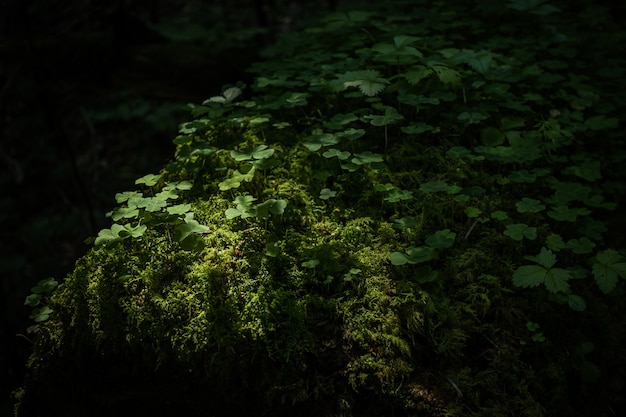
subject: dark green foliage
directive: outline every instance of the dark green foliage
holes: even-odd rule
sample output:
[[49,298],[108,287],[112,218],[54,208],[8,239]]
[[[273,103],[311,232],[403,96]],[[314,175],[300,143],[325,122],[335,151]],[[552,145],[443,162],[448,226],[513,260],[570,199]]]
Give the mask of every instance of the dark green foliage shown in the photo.
[[[153,208],[142,194],[123,193],[125,205],[112,213],[120,228],[140,219],[146,230],[89,252],[51,298],[54,313],[40,329],[18,415],[34,415],[39,395],[52,410],[62,410],[70,395],[40,386],[62,368],[77,370],[82,359],[96,367],[93,378],[109,386],[104,404],[117,410],[148,395],[156,382],[179,412],[192,415],[407,416],[608,415],[623,405],[624,364],[624,238],[614,227],[614,214],[624,202],[623,138],[618,129],[625,96],[610,85],[620,82],[622,58],[610,54],[610,37],[603,48],[588,49],[588,27],[571,11],[546,1],[476,2],[401,2],[328,16],[320,26],[286,37],[268,52],[270,59],[252,67],[257,79],[251,87],[231,86],[200,105],[190,105],[194,120],[181,125],[175,158],[159,175],[141,180],[157,196],[178,184],[190,184],[174,207],[164,198]],[[175,229],[185,225],[191,209],[199,229],[187,230],[200,244],[187,248]],[[122,365],[108,369],[116,357]],[[123,389],[111,389],[121,379]]]

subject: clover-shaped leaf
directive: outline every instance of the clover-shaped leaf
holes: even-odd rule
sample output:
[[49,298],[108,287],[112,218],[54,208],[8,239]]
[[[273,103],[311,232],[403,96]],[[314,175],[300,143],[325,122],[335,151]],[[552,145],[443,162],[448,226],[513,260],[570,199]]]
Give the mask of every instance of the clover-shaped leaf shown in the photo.
[[347,151],[341,151],[335,148],[330,148],[321,155],[325,157],[326,158],[331,158],[336,157],[341,160],[345,160],[349,158],[351,155],[351,153]]
[[136,180],[135,183],[136,185],[143,184],[150,187],[156,185],[161,177],[161,175],[148,174]]
[[587,215],[591,213],[591,211],[585,208],[572,208],[565,206],[556,206],[551,210],[547,212],[548,216],[556,220],[561,221],[575,222],[578,216],[582,216]]
[[375,126],[384,126],[395,123],[400,120],[401,120],[405,117],[398,113],[396,109],[390,106],[386,106],[384,115],[371,115],[365,116],[366,119],[370,119],[370,123]]
[[401,230],[405,230],[415,228],[417,225],[417,220],[414,218],[405,217],[394,220],[394,227]]
[[332,134],[326,133],[317,134],[310,137],[309,140],[303,143],[305,147],[311,151],[315,152],[323,146],[331,146],[337,144],[339,141],[338,137]]
[[320,261],[317,259],[312,259],[302,263],[301,265],[306,268],[313,269],[320,264]]
[[253,208],[254,216],[258,218],[268,218],[270,214],[275,214],[279,215],[284,213],[284,210],[288,203],[284,200],[269,199],[264,202],[257,205]]
[[517,211],[521,213],[526,213],[528,212],[533,213],[537,213],[547,208],[539,202],[541,201],[530,198],[524,197],[522,200],[516,203]]
[[447,191],[449,187],[447,183],[443,181],[433,181],[429,182],[423,183],[420,186],[420,190],[424,192],[440,192]]
[[416,123],[412,123],[408,125],[410,126],[405,126],[401,128],[401,131],[408,134],[419,134],[435,130],[436,129],[432,126],[428,124],[422,122],[418,122]]
[[361,165],[373,163],[377,162],[381,162],[384,160],[380,154],[370,152],[369,150],[364,152],[355,154],[351,161],[353,163],[357,165]]
[[537,231],[536,227],[531,227],[525,224],[510,224],[506,226],[506,230],[502,233],[507,236],[508,236],[514,240],[520,241],[524,238],[531,240],[537,239]]
[[329,188],[325,188],[320,191],[319,199],[327,200],[336,196],[338,192],[328,189]]
[[583,237],[579,239],[572,239],[567,242],[567,248],[572,250],[573,253],[578,254],[582,254],[591,253],[596,245],[591,240],[586,237]]
[[266,145],[259,145],[252,148],[246,149],[242,151],[232,150],[230,153],[231,157],[237,161],[256,160],[266,159],[270,157],[274,154],[275,150],[270,148]]
[[456,233],[450,231],[450,229],[445,229],[436,232],[432,235],[426,239],[425,243],[433,248],[449,248],[453,246],[456,237]]
[[169,214],[176,215],[181,215],[186,213],[190,211],[191,209],[191,205],[189,204],[181,204],[172,206],[166,208],[166,210]]

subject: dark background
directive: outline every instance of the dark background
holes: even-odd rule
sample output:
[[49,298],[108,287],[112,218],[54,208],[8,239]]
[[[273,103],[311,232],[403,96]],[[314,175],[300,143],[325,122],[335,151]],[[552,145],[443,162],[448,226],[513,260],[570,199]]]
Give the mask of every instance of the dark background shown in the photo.
[[135,189],[134,180],[149,173],[157,173],[173,154],[178,124],[190,119],[184,104],[197,103],[220,93],[225,83],[250,82],[252,76],[244,71],[253,62],[262,58],[262,50],[283,34],[296,29],[309,19],[336,7],[336,2],[323,0],[289,1],[114,0],[105,2],[89,0],[0,0],[0,189],[2,193],[0,200],[0,415],[11,415],[13,402],[9,393],[20,386],[32,342],[28,333],[30,308],[24,305],[24,299],[38,281],[52,276],[60,282],[89,247],[83,241],[110,224],[104,213],[114,208],[114,193]]

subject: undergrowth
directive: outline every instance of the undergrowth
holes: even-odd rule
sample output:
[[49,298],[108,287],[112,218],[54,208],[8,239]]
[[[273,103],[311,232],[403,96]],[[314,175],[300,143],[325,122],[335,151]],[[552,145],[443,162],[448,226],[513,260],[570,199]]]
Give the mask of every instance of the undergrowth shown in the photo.
[[[96,246],[48,299],[50,316],[36,327],[36,348],[17,415],[31,415],[40,405],[61,411],[67,395],[41,385],[64,367],[80,372],[80,360],[100,363],[98,387],[107,391],[106,406],[115,407],[146,395],[151,374],[169,391],[164,400],[193,415],[308,415],[487,416],[610,415],[623,406],[624,283],[626,264],[619,212],[624,202],[623,92],[616,88],[623,76],[623,58],[609,52],[624,37],[624,31],[609,31],[610,17],[600,14],[605,30],[555,2],[513,0],[506,2],[388,2],[381,6],[331,14],[316,27],[288,36],[267,51],[267,60],[253,66],[254,85],[228,85],[220,94],[189,106],[194,120],[181,125],[175,158],[161,173],[137,180],[142,190],[118,194],[113,226],[94,239]],[[105,369],[113,357],[129,368]],[[99,392],[81,391],[91,401],[102,401]],[[588,37],[592,31],[599,47],[590,48]]]

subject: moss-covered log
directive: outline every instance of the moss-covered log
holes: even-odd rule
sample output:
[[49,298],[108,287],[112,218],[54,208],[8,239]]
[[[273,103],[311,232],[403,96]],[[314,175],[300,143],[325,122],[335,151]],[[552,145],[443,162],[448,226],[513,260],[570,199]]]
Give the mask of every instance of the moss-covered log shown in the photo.
[[[545,2],[409,2],[333,14],[313,29],[287,36],[268,52],[268,60],[251,68],[258,75],[252,87],[230,86],[201,105],[190,105],[194,120],[181,126],[175,158],[161,173],[138,179],[138,191],[117,194],[118,208],[109,213],[115,224],[95,239],[96,246],[44,303],[53,312],[39,310],[35,349],[24,388],[18,394],[17,416],[107,414],[120,410],[194,416],[444,416],[608,415],[624,405],[624,278],[626,274],[619,211],[624,199],[624,138],[620,125],[626,99],[613,85],[623,82],[623,59],[610,53],[612,42],[625,31],[603,32],[571,10]],[[602,9],[594,9],[597,24],[612,24]],[[589,49],[589,32],[603,40]]]

